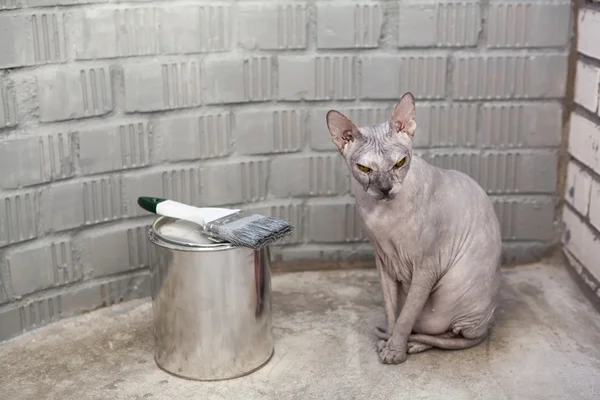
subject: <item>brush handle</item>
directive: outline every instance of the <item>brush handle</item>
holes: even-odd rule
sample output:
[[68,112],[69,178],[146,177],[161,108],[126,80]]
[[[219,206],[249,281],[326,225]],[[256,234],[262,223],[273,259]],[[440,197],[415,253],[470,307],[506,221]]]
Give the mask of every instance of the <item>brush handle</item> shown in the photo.
[[198,207],[192,206],[171,200],[151,197],[139,197],[138,204],[144,209],[158,215],[184,220],[196,223],[204,227],[208,223],[227,216],[240,212],[239,209],[216,208],[210,207]]

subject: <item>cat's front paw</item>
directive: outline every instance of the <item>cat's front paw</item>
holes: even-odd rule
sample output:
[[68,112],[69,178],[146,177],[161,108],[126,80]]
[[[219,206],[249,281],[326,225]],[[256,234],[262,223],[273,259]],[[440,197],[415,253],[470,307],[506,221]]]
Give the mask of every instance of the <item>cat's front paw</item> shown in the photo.
[[398,346],[394,344],[392,339],[386,340],[388,341],[382,340],[379,341],[377,347],[379,359],[381,363],[386,364],[398,364],[402,363],[406,360],[407,356],[406,346]]

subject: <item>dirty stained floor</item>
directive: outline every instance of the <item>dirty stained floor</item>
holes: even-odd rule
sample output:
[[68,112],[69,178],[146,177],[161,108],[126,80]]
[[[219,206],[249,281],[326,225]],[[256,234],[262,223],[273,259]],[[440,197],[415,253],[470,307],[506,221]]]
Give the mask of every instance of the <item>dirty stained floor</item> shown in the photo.
[[561,265],[547,263],[505,269],[501,303],[493,333],[489,340],[472,349],[459,351],[431,350],[411,357],[402,365],[381,365],[375,357],[373,327],[384,320],[379,284],[374,270],[311,272],[278,275],[273,278],[273,319],[276,342],[275,355],[265,367],[246,377],[220,382],[196,382],[176,378],[160,370],[154,363],[150,304],[148,299],[133,301],[60,322],[0,345],[0,399],[15,400],[34,399],[87,400],[152,399],[448,399],[600,399],[600,316],[590,305]]

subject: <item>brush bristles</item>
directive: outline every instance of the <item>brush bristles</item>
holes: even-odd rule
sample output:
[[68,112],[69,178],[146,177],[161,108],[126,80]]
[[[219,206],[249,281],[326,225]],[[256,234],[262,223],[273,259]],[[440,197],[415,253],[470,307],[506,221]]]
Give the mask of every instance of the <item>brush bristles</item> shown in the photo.
[[290,233],[294,228],[288,223],[279,219],[269,217],[253,215],[254,216],[242,218],[231,223],[217,224],[211,224],[209,229],[224,240],[228,241],[235,245],[258,249],[271,243]]

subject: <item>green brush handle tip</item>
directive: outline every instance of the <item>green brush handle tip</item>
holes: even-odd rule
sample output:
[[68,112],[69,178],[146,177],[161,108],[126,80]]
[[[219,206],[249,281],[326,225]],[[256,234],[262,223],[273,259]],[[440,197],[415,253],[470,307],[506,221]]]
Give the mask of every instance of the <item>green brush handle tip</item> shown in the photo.
[[150,212],[156,214],[156,209],[158,204],[165,201],[166,199],[151,197],[138,197],[138,201],[137,202],[139,206],[145,210]]

